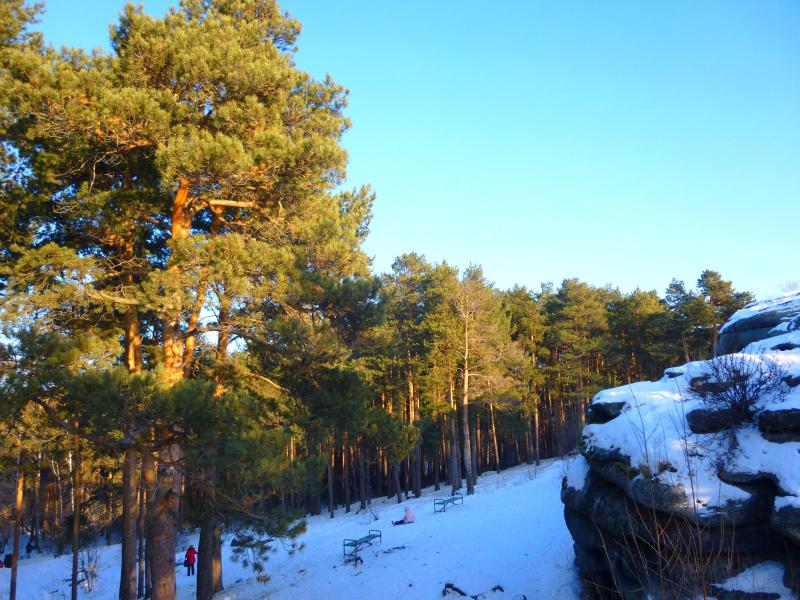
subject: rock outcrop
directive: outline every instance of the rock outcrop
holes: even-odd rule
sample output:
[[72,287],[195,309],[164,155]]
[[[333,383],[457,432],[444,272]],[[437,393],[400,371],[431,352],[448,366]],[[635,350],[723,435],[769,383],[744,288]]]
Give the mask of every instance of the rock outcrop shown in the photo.
[[767,363],[785,378],[781,393],[758,399],[755,422],[731,426],[731,416],[703,401],[697,391],[724,384],[709,377],[708,362],[694,362],[668,370],[658,382],[643,382],[601,392],[590,403],[578,457],[572,462],[562,488],[566,523],[573,537],[577,566],[595,597],[634,600],[649,598],[790,598],[800,594],[800,344],[800,292],[748,306],[733,317],[722,330],[719,349],[736,353],[736,360]]
[[[800,295],[797,292],[751,304],[736,313],[721,329],[717,347],[717,355],[739,352],[751,343],[782,335],[800,328]],[[781,342],[776,340],[773,346],[778,346],[777,350],[785,350],[792,349],[797,347],[794,342]]]

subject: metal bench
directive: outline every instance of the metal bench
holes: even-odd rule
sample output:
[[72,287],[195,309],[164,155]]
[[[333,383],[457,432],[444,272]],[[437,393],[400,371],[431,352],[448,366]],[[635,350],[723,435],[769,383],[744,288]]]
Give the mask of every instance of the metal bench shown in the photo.
[[455,494],[449,497],[443,498],[436,498],[434,501],[434,513],[446,511],[447,506],[451,505],[455,506],[457,502],[463,504],[463,494],[460,492],[456,492]]
[[380,530],[369,530],[367,535],[357,539],[351,539],[347,538],[343,540],[343,555],[345,562],[356,561],[362,560],[358,553],[365,545],[371,545],[372,541],[376,539],[382,542],[382,535]]

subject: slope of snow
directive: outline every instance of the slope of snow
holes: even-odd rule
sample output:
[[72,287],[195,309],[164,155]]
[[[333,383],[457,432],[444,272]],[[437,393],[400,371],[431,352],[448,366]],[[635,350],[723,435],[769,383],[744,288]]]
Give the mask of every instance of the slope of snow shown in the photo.
[[[437,492],[425,488],[422,498],[407,500],[401,505],[381,498],[373,501],[370,512],[358,514],[338,510],[333,520],[327,514],[307,519],[308,530],[298,540],[305,548],[291,555],[280,545],[267,563],[268,583],[257,582],[252,573],[231,561],[227,542],[223,550],[225,591],[218,595],[219,600],[242,600],[320,598],[331,600],[381,600],[442,598],[445,583],[451,583],[470,595],[484,594],[483,599],[541,598],[578,599],[580,590],[573,562],[572,540],[565,525],[559,491],[566,467],[561,460],[550,460],[538,468],[523,466],[481,476],[474,495],[465,497],[464,503],[437,514],[433,512],[433,498],[448,495],[449,487]],[[70,555],[58,558],[40,557],[20,562],[18,600],[61,600],[69,596]],[[118,594],[119,545],[102,548],[102,571],[94,593],[81,592],[82,600],[113,600]],[[381,529],[384,539],[360,552],[364,563],[357,566],[342,564],[342,539],[364,536],[368,529]],[[195,580],[178,567],[179,600],[194,599]],[[418,518],[414,524],[394,527],[391,521],[402,517],[402,506],[410,506]],[[0,568],[0,596],[7,593],[10,570]]]
[[795,600],[796,596],[783,584],[784,568],[780,563],[770,561],[757,564],[722,583],[719,587],[724,590],[743,592],[747,594],[773,594],[772,598],[776,600]]

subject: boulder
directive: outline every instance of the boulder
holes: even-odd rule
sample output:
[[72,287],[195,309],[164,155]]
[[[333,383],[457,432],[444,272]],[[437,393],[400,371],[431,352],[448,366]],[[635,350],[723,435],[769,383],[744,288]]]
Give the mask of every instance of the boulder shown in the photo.
[[627,402],[608,402],[594,403],[590,404],[586,411],[588,423],[601,424],[606,423],[620,415],[627,404]]
[[789,442],[800,442],[800,409],[784,409],[782,410],[767,410],[762,412],[759,417],[759,428],[765,438],[769,441],[778,443]]
[[781,507],[773,512],[770,516],[770,524],[774,530],[800,546],[800,508],[793,506],[787,505]]
[[693,433],[700,434],[717,433],[722,431],[729,427],[732,421],[735,421],[736,417],[733,411],[725,410],[711,410],[702,408],[698,408],[686,414],[687,421]]
[[793,408],[791,409],[769,410],[763,411],[759,417],[759,428],[762,432],[775,433],[785,433],[796,432],[800,433],[800,409]]
[[735,314],[729,322],[725,324],[721,330],[716,350],[718,355],[738,352],[750,343],[758,341],[797,329],[800,324],[800,291],[777,298],[751,304]]

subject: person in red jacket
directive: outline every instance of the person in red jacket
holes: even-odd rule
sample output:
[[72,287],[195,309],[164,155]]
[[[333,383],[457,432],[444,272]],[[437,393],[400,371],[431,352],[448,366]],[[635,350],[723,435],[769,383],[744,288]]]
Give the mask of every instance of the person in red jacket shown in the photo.
[[190,545],[185,555],[185,559],[184,563],[187,568],[187,576],[195,575],[195,570],[194,566],[196,562],[197,552],[192,544]]

